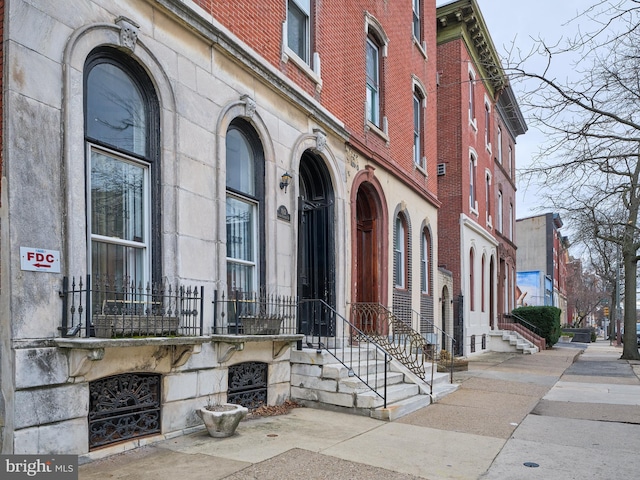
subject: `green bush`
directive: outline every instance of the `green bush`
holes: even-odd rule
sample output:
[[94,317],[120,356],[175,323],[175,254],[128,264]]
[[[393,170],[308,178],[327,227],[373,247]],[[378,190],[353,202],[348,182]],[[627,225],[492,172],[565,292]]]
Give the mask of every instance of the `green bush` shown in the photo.
[[559,308],[550,306],[529,306],[517,308],[513,310],[513,314],[534,325],[540,329],[541,335],[546,341],[547,347],[553,346],[558,340],[561,333],[561,328],[560,321],[561,311]]

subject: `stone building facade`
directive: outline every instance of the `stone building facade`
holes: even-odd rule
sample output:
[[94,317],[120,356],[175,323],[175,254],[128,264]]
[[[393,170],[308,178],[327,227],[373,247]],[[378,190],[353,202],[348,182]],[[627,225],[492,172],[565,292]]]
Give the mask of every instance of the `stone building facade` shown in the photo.
[[311,0],[228,1],[156,0],[0,0],[3,17],[2,174],[0,217],[0,408],[2,453],[67,453],[100,456],[198,428],[195,409],[210,400],[225,401],[235,378],[261,375],[265,403],[278,404],[290,397],[290,353],[306,335],[319,334],[329,343],[338,337],[343,323],[319,326],[303,315],[279,315],[282,324],[268,335],[238,334],[238,309],[262,305],[254,295],[275,295],[277,308],[293,302],[321,300],[342,317],[350,317],[350,305],[364,301],[386,305],[423,334],[433,333],[445,309],[436,262],[438,249],[436,54],[435,1],[424,0],[391,5],[387,1],[319,2]]

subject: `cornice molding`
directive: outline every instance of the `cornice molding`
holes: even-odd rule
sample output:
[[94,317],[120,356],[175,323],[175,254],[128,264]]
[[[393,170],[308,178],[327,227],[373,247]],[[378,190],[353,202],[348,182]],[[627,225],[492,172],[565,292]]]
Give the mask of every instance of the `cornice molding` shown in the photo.
[[476,0],[460,0],[437,8],[436,12],[437,20],[437,43],[440,44],[458,38],[463,38],[477,66],[483,70],[483,78],[490,86],[495,96],[509,84],[496,50]]

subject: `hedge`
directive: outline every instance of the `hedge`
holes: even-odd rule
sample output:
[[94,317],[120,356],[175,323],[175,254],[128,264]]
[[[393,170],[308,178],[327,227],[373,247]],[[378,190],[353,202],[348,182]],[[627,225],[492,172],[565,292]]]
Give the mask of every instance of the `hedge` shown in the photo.
[[550,306],[529,306],[525,307],[520,307],[511,312],[515,315],[538,327],[541,331],[541,336],[545,338],[547,347],[550,347],[557,343],[561,332],[560,315],[561,317],[561,309]]

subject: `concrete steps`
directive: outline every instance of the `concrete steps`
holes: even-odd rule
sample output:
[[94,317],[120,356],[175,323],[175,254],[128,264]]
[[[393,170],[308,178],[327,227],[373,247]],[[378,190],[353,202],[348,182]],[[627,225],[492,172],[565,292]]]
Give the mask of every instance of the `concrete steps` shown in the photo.
[[503,346],[502,348],[496,348],[496,343],[492,343],[491,349],[495,351],[506,351],[519,352],[525,354],[534,354],[539,352],[538,348],[535,344],[523,337],[520,333],[509,330],[504,330],[496,332],[491,332],[489,335],[494,338],[501,338]]
[[383,389],[385,378],[385,362],[375,358],[375,351],[358,351],[357,360],[352,362],[352,371],[346,367],[325,351],[318,352],[312,348],[291,352],[291,395],[292,399],[307,406],[345,411],[390,421],[394,420],[426,406],[456,389],[457,385],[449,384],[449,374],[434,372],[433,393],[429,395],[429,386],[421,381],[391,362],[387,366],[386,378],[387,382],[387,404],[385,408],[383,399],[364,383]]

